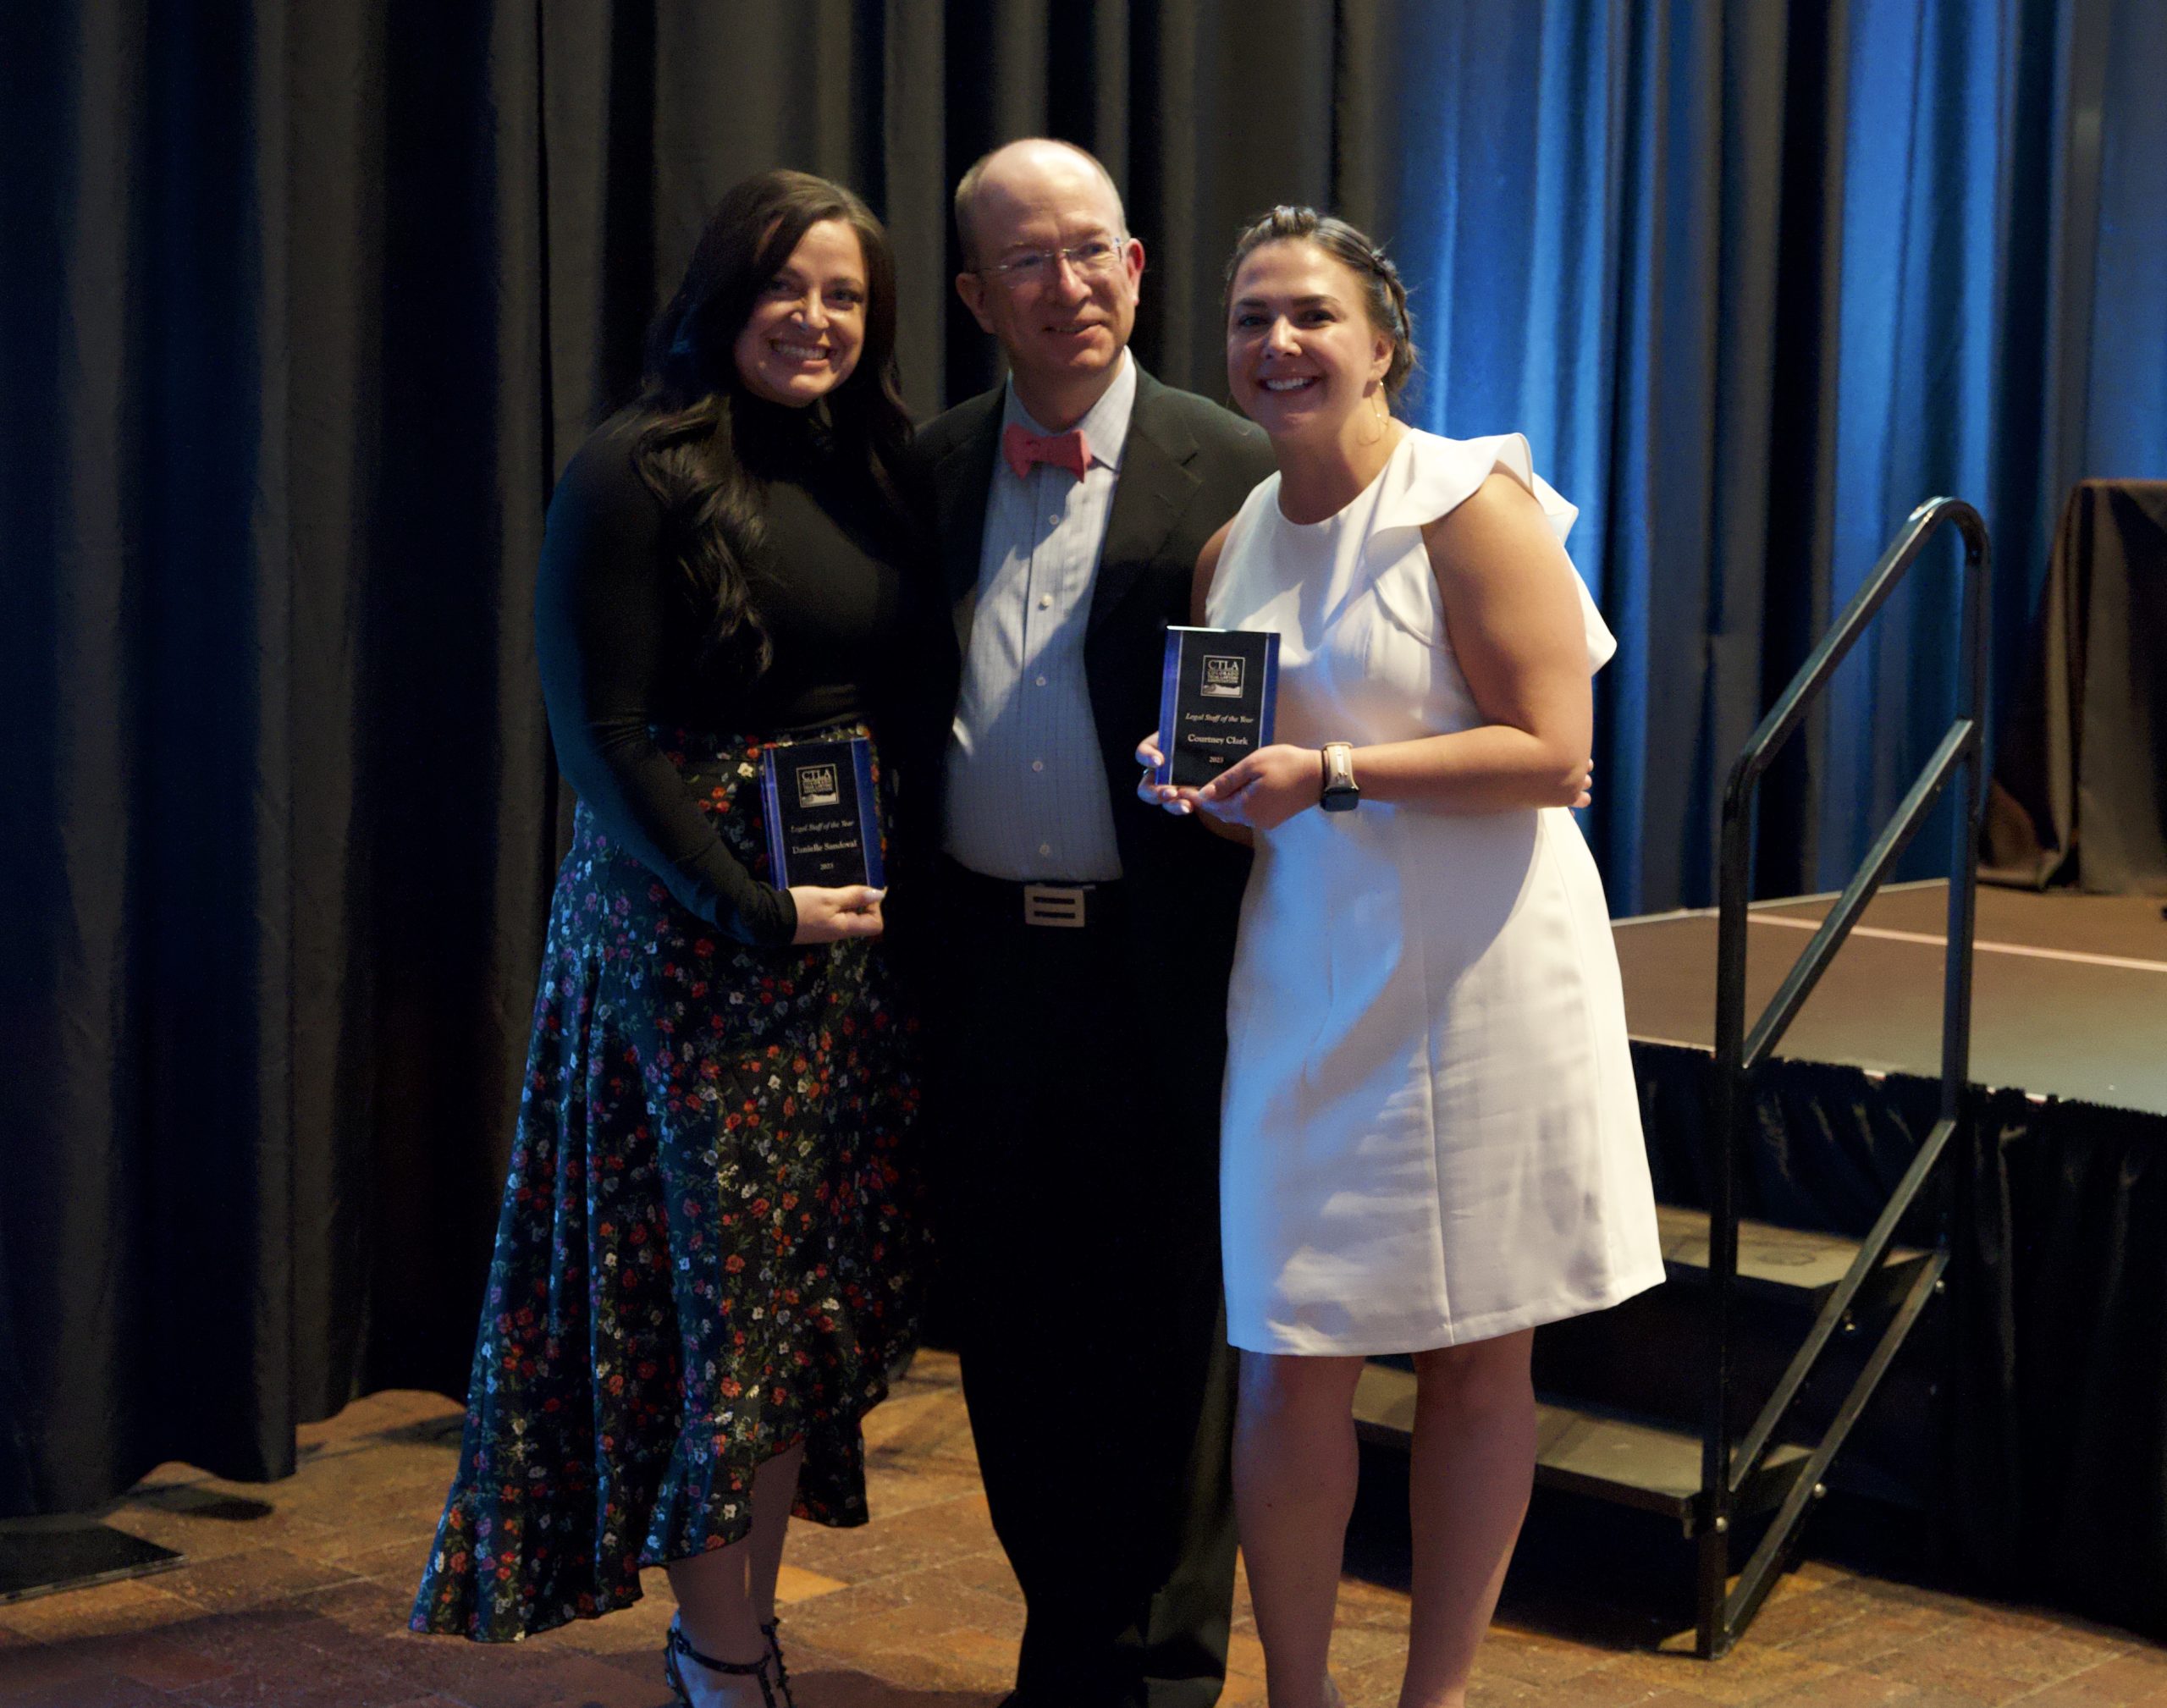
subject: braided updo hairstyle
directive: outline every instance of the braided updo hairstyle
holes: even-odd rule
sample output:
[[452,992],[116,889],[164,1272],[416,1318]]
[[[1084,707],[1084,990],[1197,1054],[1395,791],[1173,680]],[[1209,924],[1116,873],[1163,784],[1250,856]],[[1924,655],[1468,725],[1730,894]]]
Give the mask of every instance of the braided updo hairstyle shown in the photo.
[[1282,204],[1255,220],[1239,234],[1226,269],[1221,307],[1230,306],[1233,284],[1243,261],[1258,247],[1276,240],[1310,241],[1347,267],[1361,284],[1365,311],[1374,328],[1392,340],[1393,350],[1382,383],[1387,400],[1395,403],[1419,361],[1406,291],[1393,262],[1361,232],[1344,221],[1308,207]]

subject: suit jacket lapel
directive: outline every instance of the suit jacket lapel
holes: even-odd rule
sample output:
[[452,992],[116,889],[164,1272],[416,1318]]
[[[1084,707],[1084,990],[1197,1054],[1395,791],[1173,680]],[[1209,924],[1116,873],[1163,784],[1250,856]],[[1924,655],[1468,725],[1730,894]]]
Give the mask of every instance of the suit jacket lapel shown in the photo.
[[1002,392],[998,389],[963,406],[979,410],[979,415],[935,469],[935,482],[945,592],[954,625],[959,653],[967,655],[979,582],[987,501],[997,450]]
[[1109,620],[1158,555],[1201,481],[1189,466],[1199,449],[1174,412],[1164,406],[1165,388],[1139,365],[1137,389],[1087,622],[1087,638]]

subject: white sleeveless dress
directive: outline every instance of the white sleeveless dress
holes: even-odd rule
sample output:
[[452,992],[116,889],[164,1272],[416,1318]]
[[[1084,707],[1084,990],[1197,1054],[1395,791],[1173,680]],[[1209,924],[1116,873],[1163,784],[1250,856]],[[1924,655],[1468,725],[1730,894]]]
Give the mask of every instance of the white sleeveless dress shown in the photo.
[[[1229,1340],[1242,1349],[1307,1355],[1403,1353],[1468,1342],[1610,1305],[1664,1278],[1607,911],[1596,869],[1571,813],[1562,807],[1471,816],[1366,800],[1349,813],[1306,810],[1257,839],[1230,993],[1222,1144],[1222,1227]],[[1526,440],[1517,434],[1458,442],[1410,429],[1378,478],[1333,518],[1305,526],[1283,518],[1276,474],[1254,490],[1232,525],[1207,603],[1210,625],[1276,631],[1282,636],[1276,738],[1299,745],[1387,742],[1464,730],[1485,723],[1453,657],[1420,527],[1453,509],[1502,467],[1534,492],[1562,541],[1577,511],[1533,472]],[[1616,646],[1582,587],[1591,673]]]

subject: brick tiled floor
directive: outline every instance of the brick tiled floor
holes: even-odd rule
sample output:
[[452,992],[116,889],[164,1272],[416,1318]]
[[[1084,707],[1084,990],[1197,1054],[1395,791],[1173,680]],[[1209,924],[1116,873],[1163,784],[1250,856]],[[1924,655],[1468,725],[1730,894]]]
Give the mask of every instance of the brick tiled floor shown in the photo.
[[[659,1571],[639,1606],[513,1645],[489,1648],[406,1633],[409,1599],[456,1453],[458,1411],[441,1397],[388,1392],[304,1430],[300,1474],[269,1488],[220,1483],[178,1465],[161,1468],[109,1515],[112,1524],[185,1551],[180,1568],[128,1582],[0,1606],[0,1708],[659,1708],[669,1700],[657,1661],[671,1601]],[[2124,1633],[2026,1610],[1984,1604],[1811,1562],[1787,1578],[1740,1650],[1713,1667],[1682,1653],[1683,1553],[1673,1532],[1628,1532],[1591,1551],[1563,1507],[1539,1512],[1480,1665],[1474,1700],[1487,1708],[1702,1708],[1719,1705],[1967,1708],[2019,1702],[2048,1708],[2167,1703],[2167,1652]],[[794,1680],[805,1708],[992,1708],[1010,1678],[1022,1609],[987,1523],[951,1358],[928,1353],[868,1424],[874,1523],[853,1531],[795,1527],[783,1590]],[[1333,1665],[1351,1708],[1392,1708],[1405,1641],[1404,1550],[1387,1474],[1366,1489],[1340,1604]],[[1238,1609],[1228,1703],[1262,1704],[1261,1657],[1243,1601]]]

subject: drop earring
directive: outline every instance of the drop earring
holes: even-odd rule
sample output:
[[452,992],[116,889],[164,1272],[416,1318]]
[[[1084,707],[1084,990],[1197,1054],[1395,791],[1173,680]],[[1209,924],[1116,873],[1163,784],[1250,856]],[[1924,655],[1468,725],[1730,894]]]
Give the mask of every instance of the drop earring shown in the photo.
[[1362,437],[1358,443],[1365,447],[1376,444],[1384,437],[1388,430],[1390,413],[1384,402],[1382,391],[1381,388],[1368,394],[1372,406],[1370,412],[1374,419],[1375,432]]
[[1388,414],[1383,408],[1381,391],[1373,391],[1368,394],[1373,407],[1370,412],[1374,418],[1375,431],[1361,438],[1357,443],[1366,448],[1379,442],[1386,433]]

